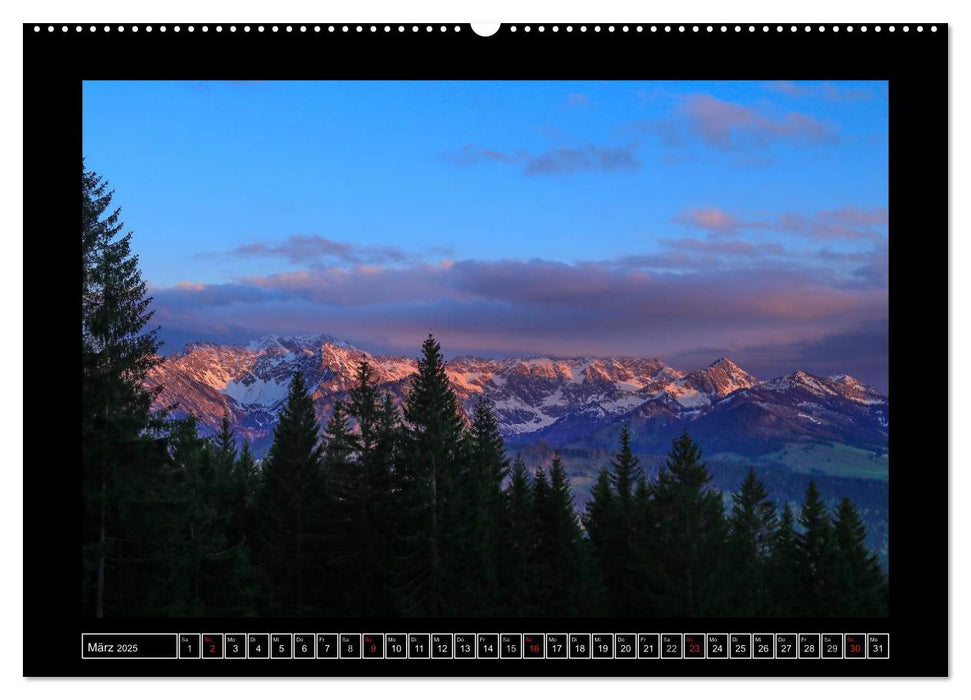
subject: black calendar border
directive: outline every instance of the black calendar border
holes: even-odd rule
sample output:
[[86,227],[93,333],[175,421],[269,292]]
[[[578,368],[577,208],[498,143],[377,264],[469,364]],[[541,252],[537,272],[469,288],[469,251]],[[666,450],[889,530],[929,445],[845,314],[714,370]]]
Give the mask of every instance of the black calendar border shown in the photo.
[[[266,23],[264,32],[198,24],[154,28],[96,29],[24,24],[24,443],[57,431],[58,451],[24,456],[24,675],[31,676],[175,675],[507,676],[943,676],[949,670],[948,579],[948,455],[946,429],[918,431],[927,412],[947,413],[944,393],[932,405],[907,373],[932,362],[936,389],[943,390],[948,302],[948,27],[881,25],[881,32],[831,25],[776,29],[776,25],[707,30],[707,25],[657,25],[612,25],[580,26],[511,31],[505,26],[492,38],[477,37],[467,25],[412,29],[337,25],[334,30]],[[891,413],[890,544],[891,610],[889,618],[841,620],[771,619],[488,619],[482,620],[84,619],[79,612],[80,544],[63,535],[76,530],[80,511],[79,434],[73,427],[80,405],[80,346],[59,342],[54,336],[80,327],[77,232],[82,79],[272,80],[281,79],[882,79],[890,81],[890,375]],[[662,660],[444,660],[230,661],[80,661],[76,646],[82,632],[171,631],[225,632],[233,629],[251,632],[288,630],[433,631],[657,632],[664,630],[719,632],[889,632],[895,652],[889,660],[708,660],[702,663]],[[926,504],[918,513],[903,509],[906,501]]]

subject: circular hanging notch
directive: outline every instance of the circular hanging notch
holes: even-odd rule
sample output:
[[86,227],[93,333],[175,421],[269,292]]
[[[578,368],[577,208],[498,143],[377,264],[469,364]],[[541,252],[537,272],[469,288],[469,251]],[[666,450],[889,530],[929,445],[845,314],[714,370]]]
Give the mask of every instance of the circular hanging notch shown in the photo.
[[498,32],[501,26],[501,23],[495,22],[475,22],[470,24],[473,32],[477,35],[483,37],[488,37],[492,36]]

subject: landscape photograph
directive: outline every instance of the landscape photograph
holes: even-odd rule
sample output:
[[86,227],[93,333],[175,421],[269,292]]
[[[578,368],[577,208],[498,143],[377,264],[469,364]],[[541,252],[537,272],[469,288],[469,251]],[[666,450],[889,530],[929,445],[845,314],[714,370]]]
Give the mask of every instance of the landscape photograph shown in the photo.
[[889,614],[888,83],[880,81],[770,81],[86,81],[83,85],[81,188],[82,443],[81,610],[88,617],[485,618],[880,617]]

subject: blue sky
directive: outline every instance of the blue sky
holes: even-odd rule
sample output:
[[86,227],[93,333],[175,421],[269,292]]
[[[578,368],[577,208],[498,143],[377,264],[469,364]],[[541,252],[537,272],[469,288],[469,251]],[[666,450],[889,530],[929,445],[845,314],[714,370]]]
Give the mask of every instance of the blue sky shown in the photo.
[[726,354],[759,375],[795,370],[852,372],[886,386],[887,86],[881,82],[86,82],[83,91],[85,164],[110,180],[154,296],[168,352],[193,339],[240,341],[266,333],[329,332],[376,351],[414,354],[424,334],[433,330],[450,352],[655,355],[689,369]]

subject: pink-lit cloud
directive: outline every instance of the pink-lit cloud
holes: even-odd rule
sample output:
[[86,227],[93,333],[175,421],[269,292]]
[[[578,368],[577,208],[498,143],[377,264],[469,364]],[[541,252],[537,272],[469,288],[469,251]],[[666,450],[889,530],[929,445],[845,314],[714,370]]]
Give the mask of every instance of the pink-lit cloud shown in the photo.
[[[741,152],[764,148],[780,142],[799,146],[832,145],[839,141],[838,129],[835,125],[823,122],[807,114],[793,111],[781,114],[772,113],[767,110],[720,99],[708,94],[694,94],[683,98],[668,118],[637,122],[632,125],[636,131],[651,135],[667,148],[681,148],[696,141],[722,151]],[[772,159],[751,154],[744,157],[736,155],[734,164],[749,167],[770,164]]]
[[156,303],[181,324],[206,319],[267,330],[286,322],[315,330],[370,336],[394,333],[407,338],[432,328],[479,338],[474,347],[509,347],[536,344],[535,351],[547,351],[559,344],[607,353],[613,348],[629,347],[639,337],[645,345],[684,350],[712,339],[771,339],[825,333],[886,314],[886,287],[852,287],[807,268],[770,266],[747,269],[726,268],[673,274],[602,263],[567,264],[549,261],[464,261],[445,267],[427,265],[366,270],[337,268],[259,277],[228,284],[155,290]]
[[885,238],[889,217],[887,207],[862,208],[847,206],[833,210],[825,210],[807,214],[799,212],[786,212],[774,217],[743,217],[717,207],[686,210],[675,215],[672,220],[693,229],[705,232],[710,237],[729,236],[745,231],[769,231],[817,240],[874,241]]
[[839,138],[834,127],[805,114],[794,111],[778,117],[768,116],[747,106],[722,100],[706,94],[699,94],[687,97],[677,109],[677,113],[686,120],[689,130],[698,136],[708,145],[722,149],[731,149],[748,146],[764,146],[781,141],[802,145],[835,143]]
[[735,216],[718,207],[706,207],[708,208],[691,209],[681,212],[674,216],[673,221],[694,228],[703,230],[713,235],[725,235],[737,232],[741,222]]

